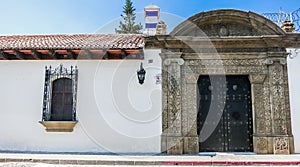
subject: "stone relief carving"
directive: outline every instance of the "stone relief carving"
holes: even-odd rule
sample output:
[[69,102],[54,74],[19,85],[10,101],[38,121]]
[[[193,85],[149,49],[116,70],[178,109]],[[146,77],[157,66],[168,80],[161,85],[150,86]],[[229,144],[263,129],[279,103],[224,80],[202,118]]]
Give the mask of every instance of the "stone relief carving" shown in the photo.
[[163,120],[167,120],[167,124],[163,124],[163,133],[174,134],[181,134],[181,80],[180,78],[181,74],[180,66],[184,63],[183,59],[179,58],[180,54],[170,54],[171,58],[168,58],[163,61],[164,63],[165,70],[163,70],[162,74],[164,79],[163,80],[166,86],[165,87],[167,91],[166,93],[165,91],[166,96],[163,96],[166,98],[167,108],[166,113],[163,113]]
[[[269,86],[268,82],[265,82],[263,85],[263,90],[264,94],[263,96],[264,110],[265,114],[264,116],[265,130],[264,134],[271,134],[272,132],[272,118],[270,102],[270,95]],[[268,80],[268,77],[265,79]]]
[[224,26],[222,26],[219,31],[219,35],[222,36],[228,36],[229,34],[229,33],[228,29]]
[[255,118],[254,118],[256,122],[256,130],[257,134],[263,134],[265,131],[266,125],[265,120],[265,116],[264,105],[263,98],[264,92],[262,91],[263,89],[263,85],[261,84],[254,84],[252,87],[253,90],[252,91],[254,95],[253,100],[254,106]]
[[187,74],[185,78],[186,83],[191,84],[196,84],[199,76],[199,74]]
[[281,65],[278,63],[275,64],[271,66],[270,67],[270,75],[271,83],[274,84],[282,84],[283,82],[283,69],[282,65]]
[[285,105],[284,89],[283,84],[283,66],[279,63],[275,62],[277,63],[275,63],[269,67],[270,71],[270,87],[271,91],[270,92],[272,109],[274,125],[274,132],[277,134],[287,134],[286,122]]
[[223,65],[224,66],[258,66],[265,65],[267,60],[259,58],[255,59],[233,59],[225,60],[220,58],[218,59],[212,59],[206,60],[208,59],[196,60],[191,60],[187,62],[186,61],[187,65],[195,66],[199,66],[200,65],[210,67]]
[[[181,103],[182,109],[182,134],[185,136],[188,132],[188,110],[189,104],[187,103],[189,96],[190,89],[189,91],[186,84],[186,82],[183,82],[181,83],[182,87],[182,94],[181,98],[182,104]],[[185,77],[184,75],[183,77]]]
[[172,64],[173,63],[177,63],[179,65],[183,65],[184,64],[184,60],[180,58],[169,58],[164,60],[164,64],[167,65],[167,66]]
[[204,75],[211,74],[228,74],[226,75],[235,74],[239,74],[243,75],[244,74],[246,75],[254,73],[259,73],[263,74],[267,72],[267,68],[263,66],[226,66],[218,67],[220,68],[214,67],[196,66],[189,66],[189,67],[193,73],[206,74]]
[[252,84],[261,84],[265,81],[266,75],[264,74],[251,74],[250,76],[249,74],[249,79]]
[[172,120],[176,119],[175,118],[176,113],[178,112],[179,102],[178,98],[179,94],[179,85],[177,81],[174,77],[174,76],[170,75],[172,76],[169,76],[169,83],[168,90],[169,88],[168,92],[170,93],[168,97],[169,97],[169,108],[174,117],[170,119]]
[[[193,101],[197,101],[195,94],[190,97],[181,97],[184,96],[188,96],[193,93],[190,91],[195,91],[193,86],[198,83],[197,82],[199,75],[218,75],[222,74],[231,75],[237,74],[242,75],[249,75],[249,79],[252,85],[254,99],[253,99],[255,111],[255,135],[261,135],[266,136],[256,138],[255,143],[256,150],[258,150],[262,153],[268,153],[268,141],[266,137],[274,133],[275,134],[287,134],[286,120],[287,118],[283,110],[284,105],[282,99],[284,99],[285,94],[283,66],[279,61],[270,61],[263,59],[253,59],[248,62],[245,60],[228,60],[224,61],[216,60],[196,60],[188,58],[190,59],[184,61],[184,63],[180,63],[174,59],[166,61],[164,64],[168,72],[167,82],[168,86],[168,113],[172,115],[172,119],[168,119],[171,131],[181,133],[185,135],[193,136],[193,132],[197,127],[193,125],[195,120],[193,112],[198,111],[197,104],[193,104]],[[193,145],[193,143],[198,146],[198,143],[190,142],[188,143]],[[177,126],[181,124],[182,130]],[[188,126],[192,128],[190,132]],[[192,149],[191,145],[187,146]]]
[[168,82],[167,77],[167,72],[166,70],[162,70],[162,131],[165,132],[165,131],[168,127],[168,116],[167,118],[168,112],[168,105],[167,101],[168,97],[168,85],[166,83]]
[[256,140],[256,148],[259,150],[265,150],[266,147],[267,149],[268,144],[267,139],[262,137],[258,137]]
[[197,82],[199,75],[195,74],[186,73],[185,78],[185,82],[182,83],[182,85],[185,89],[184,90],[184,96],[186,97],[182,97],[184,101],[183,100],[183,104],[185,108],[183,111],[185,115],[184,116],[182,119],[183,120],[183,124],[185,128],[185,132],[183,132],[189,136],[193,136],[196,137],[197,135],[197,113],[193,111],[197,111],[198,109],[198,102],[193,101],[196,100],[197,100],[198,89],[197,88]]
[[[289,93],[288,78],[287,67],[285,64],[284,68],[284,72],[282,73],[284,73],[283,77],[284,82],[283,83],[284,91],[285,103],[284,101],[285,107],[285,111],[290,111],[290,104]],[[292,134],[291,123],[291,113],[289,112],[285,112],[286,114],[286,122],[287,134]]]
[[273,146],[274,144],[274,154],[289,154],[289,144],[288,140],[290,140],[286,137],[275,137],[273,141],[274,142]]

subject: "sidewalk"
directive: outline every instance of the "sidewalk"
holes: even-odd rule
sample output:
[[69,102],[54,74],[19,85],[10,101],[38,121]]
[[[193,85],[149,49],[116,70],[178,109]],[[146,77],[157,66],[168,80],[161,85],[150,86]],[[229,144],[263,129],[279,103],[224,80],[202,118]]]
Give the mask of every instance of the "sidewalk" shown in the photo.
[[204,166],[223,165],[241,166],[246,165],[262,165],[266,166],[273,165],[285,166],[290,165],[300,166],[300,154],[284,155],[245,155],[223,154],[221,153],[214,156],[184,155],[175,156],[165,155],[151,155],[147,156],[143,155],[89,155],[67,154],[28,154],[0,153],[0,163],[10,163],[14,162],[23,163],[35,163],[63,165],[152,165],[150,166],[157,165],[206,165]]

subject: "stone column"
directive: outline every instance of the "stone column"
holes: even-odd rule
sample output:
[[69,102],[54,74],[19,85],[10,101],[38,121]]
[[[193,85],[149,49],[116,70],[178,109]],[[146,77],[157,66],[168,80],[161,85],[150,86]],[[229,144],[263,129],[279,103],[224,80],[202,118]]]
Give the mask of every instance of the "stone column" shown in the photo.
[[163,95],[163,120],[162,145],[162,152],[166,152],[168,154],[183,154],[183,137],[182,139],[181,112],[181,67],[184,63],[184,59],[180,58],[182,53],[160,53],[163,61],[163,66],[162,79],[163,79],[162,86],[163,90],[164,88]]
[[271,126],[266,119],[268,119],[266,113],[266,109],[264,105],[264,104],[266,93],[264,89],[264,83],[266,79],[266,75],[264,74],[252,74],[248,76],[251,84],[252,107],[253,119],[253,142],[254,152],[259,153],[265,154],[268,153],[268,145],[267,128]]
[[288,88],[284,81],[284,72],[286,64],[286,60],[282,58],[278,59],[272,60],[273,64],[270,64],[268,68],[269,70],[269,77],[270,97],[270,101],[272,120],[272,139],[273,151],[274,154],[289,154],[293,152],[293,138],[291,132],[288,130],[290,126],[289,114],[290,112],[288,104],[286,104],[286,98],[288,98],[287,90]]
[[189,73],[184,76],[182,86],[183,84],[182,97],[182,132],[184,137],[183,140],[184,150],[184,154],[194,154],[199,153],[199,144],[197,130],[197,124],[198,102],[198,88],[197,83],[199,76],[199,74],[193,74]]

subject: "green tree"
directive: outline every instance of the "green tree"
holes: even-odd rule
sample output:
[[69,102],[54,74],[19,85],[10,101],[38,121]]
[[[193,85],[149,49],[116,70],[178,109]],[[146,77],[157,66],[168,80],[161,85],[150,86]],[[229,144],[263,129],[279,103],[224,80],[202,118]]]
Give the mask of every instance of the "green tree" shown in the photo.
[[136,16],[134,11],[136,10],[133,5],[131,1],[132,0],[126,0],[126,3],[124,7],[123,8],[123,14],[121,14],[121,16],[123,19],[123,21],[120,21],[119,28],[120,29],[115,29],[115,32],[119,34],[123,33],[124,34],[130,34],[143,33],[140,31],[144,28],[143,27],[141,23],[137,24],[135,24],[135,22]]

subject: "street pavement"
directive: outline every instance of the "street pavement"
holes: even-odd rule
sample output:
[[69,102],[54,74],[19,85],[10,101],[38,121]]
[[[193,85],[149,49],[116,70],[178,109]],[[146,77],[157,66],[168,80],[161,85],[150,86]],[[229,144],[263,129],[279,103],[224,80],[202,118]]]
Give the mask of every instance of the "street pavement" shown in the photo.
[[[187,155],[180,155],[176,156],[170,155],[98,155],[64,154],[51,154],[7,153],[0,153],[0,167],[53,167],[57,166],[66,167],[73,167],[84,166],[88,167],[101,166],[148,166],[190,166],[194,165],[201,166],[253,166],[300,166],[300,154],[282,155],[246,155],[223,153],[217,153],[213,156]],[[207,155],[213,155],[212,153]]]

